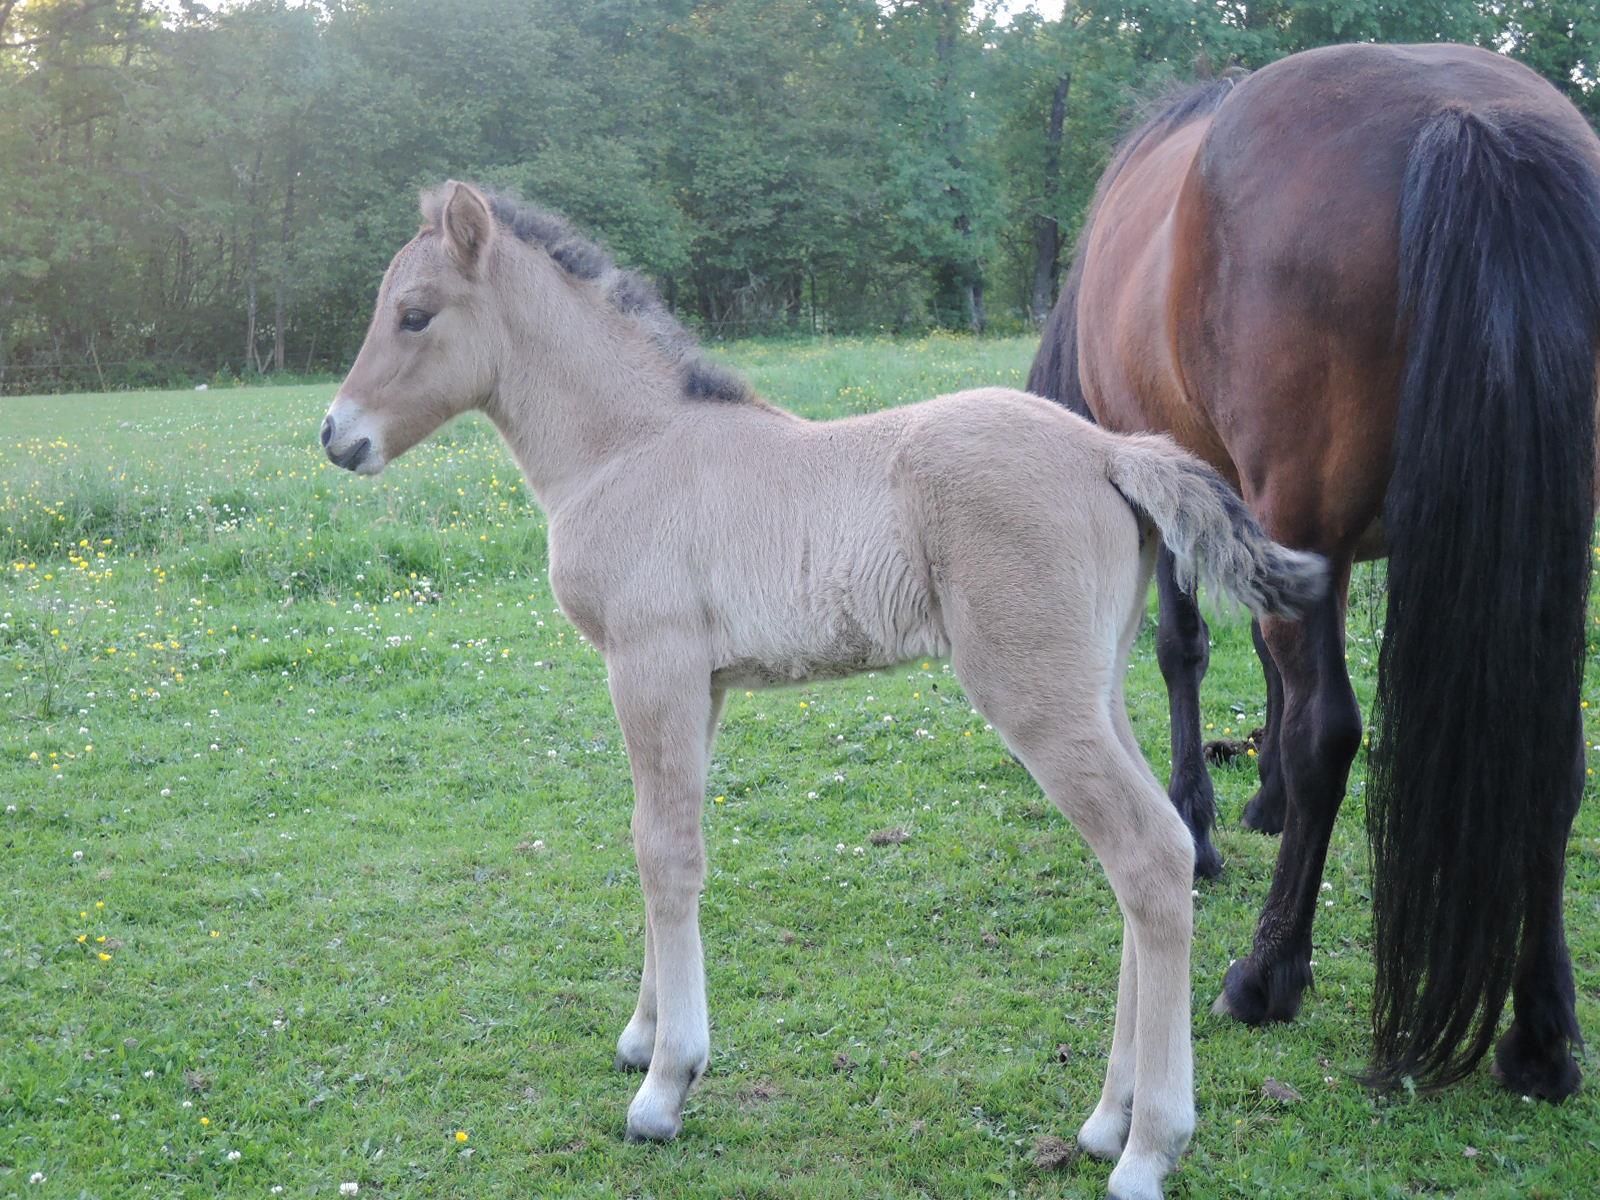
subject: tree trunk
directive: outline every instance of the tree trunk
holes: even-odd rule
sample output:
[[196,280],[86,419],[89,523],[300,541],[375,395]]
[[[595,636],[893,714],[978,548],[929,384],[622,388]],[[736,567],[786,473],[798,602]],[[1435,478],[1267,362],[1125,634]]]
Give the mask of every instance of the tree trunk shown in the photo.
[[968,196],[961,183],[965,134],[963,127],[963,101],[957,83],[957,64],[958,40],[964,24],[965,6],[960,0],[942,0],[936,48],[938,67],[937,86],[941,110],[941,129],[950,175],[946,188],[955,203],[954,226],[959,235],[958,251],[946,266],[947,276],[957,287],[964,307],[969,328],[976,333],[983,332],[982,266],[972,248],[973,238]]
[[[0,293],[0,396],[6,393],[5,381],[9,359],[8,350],[10,335],[10,314],[12,306],[12,295],[9,289]],[[3,20],[0,20],[0,29],[3,29]]]
[[1057,79],[1047,125],[1040,213],[1034,218],[1034,241],[1035,257],[1030,309],[1034,321],[1041,324],[1047,317],[1058,291],[1062,240],[1060,223],[1057,216],[1060,185],[1061,149],[1066,108],[1071,86],[1071,72],[1065,72]]
[[258,299],[255,272],[251,269],[246,288],[247,326],[245,336],[245,370],[261,373],[261,365],[256,348],[258,311]]
[[292,268],[292,242],[294,227],[294,205],[297,155],[291,151],[287,158],[285,196],[280,233],[279,262],[275,286],[275,306],[273,360],[274,370],[281,372],[285,367],[286,339],[286,303],[287,279]]
[[258,147],[250,176],[247,197],[249,228],[246,253],[246,281],[247,325],[245,343],[245,369],[260,374],[262,366],[256,342],[258,319],[258,279],[259,213],[256,207],[262,152]]

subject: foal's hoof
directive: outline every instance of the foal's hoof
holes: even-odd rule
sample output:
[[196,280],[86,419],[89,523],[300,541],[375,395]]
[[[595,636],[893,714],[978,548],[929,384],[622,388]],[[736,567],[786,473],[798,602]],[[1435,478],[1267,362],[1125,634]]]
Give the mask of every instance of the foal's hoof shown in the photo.
[[1077,1136],[1078,1145],[1087,1155],[1105,1161],[1115,1162],[1122,1153],[1130,1126],[1130,1113],[1125,1109],[1107,1111],[1097,1108],[1079,1129]]
[[653,1055],[654,1041],[654,1030],[636,1029],[631,1023],[619,1037],[614,1062],[615,1069],[627,1072],[647,1071]]
[[1112,1172],[1108,1184],[1108,1194],[1111,1200],[1162,1200],[1162,1181],[1169,1165],[1161,1156],[1147,1154],[1138,1156],[1125,1155]]
[[641,1102],[637,1097],[629,1111],[625,1139],[630,1144],[670,1141],[678,1135],[682,1128],[681,1112],[669,1110],[664,1106]]
[[1240,823],[1246,828],[1268,835],[1280,835],[1284,827],[1284,802],[1281,795],[1270,796],[1262,789],[1245,806]]
[[631,1056],[620,1047],[614,1058],[614,1069],[621,1072],[636,1073],[648,1071],[650,1060],[650,1054],[645,1054],[642,1059]]
[[1513,1092],[1559,1104],[1577,1091],[1581,1082],[1581,1073],[1563,1037],[1550,1046],[1539,1047],[1514,1022],[1497,1044],[1491,1072],[1494,1079]]
[[1246,1025],[1255,1026],[1270,1022],[1291,1022],[1299,1012],[1304,988],[1311,983],[1309,963],[1281,961],[1264,969],[1255,967],[1249,958],[1234,961],[1226,974],[1222,990],[1211,1010],[1213,1014],[1230,1017]]

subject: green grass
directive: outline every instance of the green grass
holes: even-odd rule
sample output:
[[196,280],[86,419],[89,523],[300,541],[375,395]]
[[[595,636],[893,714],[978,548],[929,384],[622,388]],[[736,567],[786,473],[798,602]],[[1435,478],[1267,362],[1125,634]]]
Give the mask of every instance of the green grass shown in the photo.
[[[643,917],[629,844],[627,768],[596,656],[555,613],[545,578],[543,521],[487,423],[461,421],[371,482],[323,462],[315,435],[331,386],[0,400],[0,1099],[0,1197],[319,1197],[359,1180],[362,1196],[1099,1196],[1108,1168],[1085,1159],[1045,1171],[1031,1157],[1040,1134],[1069,1137],[1096,1099],[1110,1033],[1119,941],[1111,893],[1083,844],[967,706],[946,666],[918,664],[841,684],[732,697],[714,762],[706,821],[711,867],[703,913],[713,1025],[712,1065],[674,1145],[629,1148],[620,1137],[635,1078],[610,1071],[613,1043],[633,1005]],[[1249,762],[1216,771],[1227,877],[1199,891],[1194,983],[1199,1129],[1169,1189],[1172,1196],[1590,1196],[1600,1169],[1600,1089],[1558,1108],[1523,1102],[1480,1075],[1440,1096],[1376,1099],[1349,1079],[1367,1049],[1370,919],[1358,765],[1329,859],[1317,934],[1317,985],[1297,1025],[1249,1031],[1207,1013],[1228,959],[1246,950],[1277,845],[1236,825],[1255,776]],[[727,351],[769,397],[815,416],[861,411],[975,384],[1022,382],[1032,342],[940,339],[736,345]],[[1568,915],[1585,1029],[1600,1036],[1600,819],[1590,797],[1569,853]],[[1264,694],[1245,624],[1218,620],[1204,718],[1218,736],[1259,724]],[[1158,774],[1167,771],[1165,695],[1146,632],[1128,686],[1134,725]],[[1373,596],[1366,576],[1351,622],[1350,660],[1364,704],[1371,699]],[[1270,1077],[1303,1097],[1283,1104],[1261,1094]],[[904,844],[875,846],[868,834],[900,825]]]

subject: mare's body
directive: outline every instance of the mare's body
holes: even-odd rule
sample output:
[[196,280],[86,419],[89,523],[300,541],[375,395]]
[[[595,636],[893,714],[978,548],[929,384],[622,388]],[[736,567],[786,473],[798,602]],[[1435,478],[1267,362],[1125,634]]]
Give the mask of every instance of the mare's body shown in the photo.
[[[1132,136],[1109,168],[1028,385],[1118,431],[1165,431],[1233,482],[1272,537],[1330,558],[1334,594],[1296,621],[1261,621],[1255,635],[1267,676],[1268,718],[1259,792],[1246,809],[1245,824],[1285,836],[1252,953],[1231,967],[1218,1008],[1248,1022],[1293,1018],[1310,979],[1311,927],[1329,835],[1363,731],[1344,661],[1345,592],[1352,562],[1389,553],[1389,598],[1368,798],[1376,860],[1376,1081],[1449,1083],[1485,1054],[1513,980],[1516,1017],[1497,1054],[1497,1073],[1517,1090],[1558,1099],[1575,1089],[1573,984],[1561,922],[1561,859],[1583,779],[1578,697],[1593,499],[1595,343],[1600,311],[1600,140],[1552,86],[1509,59],[1467,46],[1358,46],[1300,53],[1245,78],[1200,87]],[[1195,835],[1199,873],[1216,874],[1211,786],[1201,759],[1197,690],[1207,662],[1206,623],[1162,558],[1158,652],[1172,700],[1174,766],[1169,794]]]

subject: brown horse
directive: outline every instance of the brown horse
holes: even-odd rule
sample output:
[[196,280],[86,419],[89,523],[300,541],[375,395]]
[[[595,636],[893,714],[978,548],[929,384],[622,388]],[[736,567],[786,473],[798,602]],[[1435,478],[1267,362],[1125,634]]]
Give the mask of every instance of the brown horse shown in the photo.
[[[1269,731],[1246,824],[1285,835],[1251,955],[1231,965],[1216,1009],[1248,1023],[1292,1019],[1310,980],[1311,928],[1329,835],[1361,737],[1361,718],[1343,660],[1345,599],[1353,561],[1388,555],[1388,595],[1366,803],[1374,849],[1375,978],[1373,1083],[1443,1085],[1468,1073],[1489,1049],[1509,991],[1515,1015],[1495,1054],[1496,1077],[1520,1092],[1558,1100],[1576,1090],[1574,985],[1562,921],[1563,852],[1585,778],[1579,708],[1595,476],[1596,345],[1600,329],[1600,140],[1555,88],[1508,58],[1469,47],[1347,45],[1294,55],[1243,79],[1207,84],[1181,97],[1124,143],[1103,180],[1028,386],[1120,431],[1165,431],[1232,480],[1273,538],[1327,555],[1337,587],[1299,620],[1265,619],[1255,631],[1268,682]],[[1213,797],[1200,755],[1197,690],[1208,659],[1205,621],[1163,560],[1158,655],[1171,697],[1174,770],[1170,795],[1194,833],[1202,873],[1221,869],[1209,838]]]

